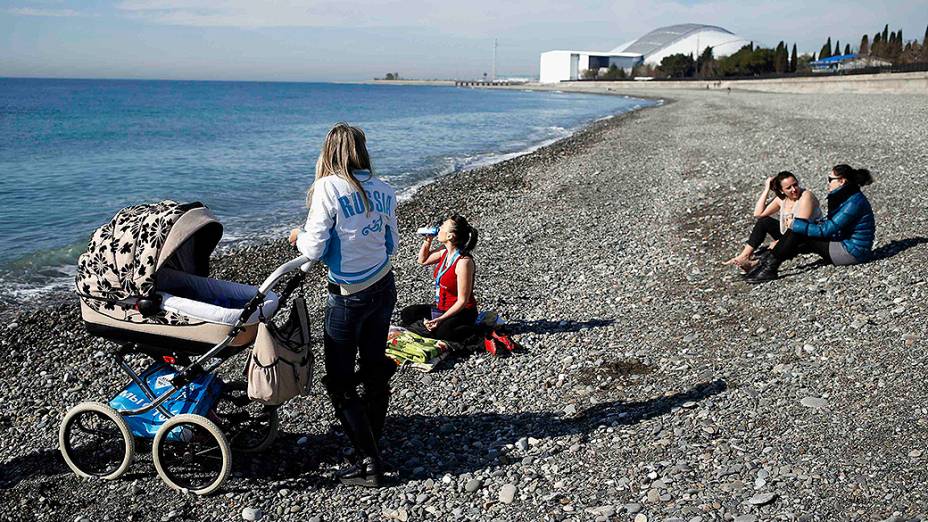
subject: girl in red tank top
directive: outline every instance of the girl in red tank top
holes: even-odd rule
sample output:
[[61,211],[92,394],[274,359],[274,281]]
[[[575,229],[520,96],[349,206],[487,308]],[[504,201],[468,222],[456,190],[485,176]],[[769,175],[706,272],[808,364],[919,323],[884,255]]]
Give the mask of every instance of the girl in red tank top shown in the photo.
[[[455,214],[444,221],[438,231],[437,236],[426,236],[418,254],[418,263],[422,265],[435,265],[432,282],[434,293],[434,303],[408,306],[401,311],[401,324],[427,337],[460,342],[473,335],[477,313],[477,302],[474,295],[475,277],[475,264],[471,252],[476,245],[478,233],[463,216]],[[436,239],[442,245],[438,249],[431,250],[432,241]]]

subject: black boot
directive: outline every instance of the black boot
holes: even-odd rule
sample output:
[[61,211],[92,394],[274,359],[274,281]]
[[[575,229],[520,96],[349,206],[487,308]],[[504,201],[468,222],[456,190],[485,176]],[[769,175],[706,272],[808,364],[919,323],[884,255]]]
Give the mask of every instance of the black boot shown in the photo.
[[375,440],[379,443],[383,434],[390,397],[390,393],[388,389],[386,392],[377,395],[367,394],[364,399],[365,403],[365,408],[370,424],[372,433]]
[[358,462],[338,471],[337,476],[340,482],[345,485],[366,487],[373,488],[379,488],[383,480],[383,474],[380,463],[376,460],[370,457],[364,457]]
[[755,271],[747,278],[747,282],[751,284],[760,284],[778,279],[778,269],[781,261],[770,254],[759,267],[759,270]]
[[373,374],[356,374],[357,379],[363,384],[363,402],[375,441],[379,443],[383,433],[391,393],[390,380],[397,370],[397,364],[384,355],[379,366],[375,364],[369,371]]
[[772,254],[770,250],[767,250],[756,256],[757,262],[756,266],[747,272],[743,274],[744,279],[749,279],[758,274],[763,268],[768,261],[772,258]]
[[[340,482],[347,485],[356,485],[366,487],[379,487],[383,478],[379,449],[377,443],[371,430],[371,426],[361,400],[355,396],[344,401],[337,416],[342,423],[345,431],[358,453],[360,458],[356,463],[338,472],[337,476]],[[339,404],[335,408],[339,410]]]

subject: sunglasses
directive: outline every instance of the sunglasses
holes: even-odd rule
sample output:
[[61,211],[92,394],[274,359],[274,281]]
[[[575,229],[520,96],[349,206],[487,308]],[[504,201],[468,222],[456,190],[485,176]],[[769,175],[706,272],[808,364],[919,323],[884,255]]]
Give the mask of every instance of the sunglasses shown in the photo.
[[843,178],[838,177],[834,177],[829,175],[828,177],[827,175],[828,182],[836,181],[841,179]]

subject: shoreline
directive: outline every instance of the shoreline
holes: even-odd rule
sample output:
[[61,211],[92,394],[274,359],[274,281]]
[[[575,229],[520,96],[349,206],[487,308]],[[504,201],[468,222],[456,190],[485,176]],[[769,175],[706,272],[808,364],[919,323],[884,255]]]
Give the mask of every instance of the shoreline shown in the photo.
[[[664,98],[631,96],[620,93],[580,92],[580,94],[601,95],[615,95],[657,102],[657,106],[645,106],[601,117],[570,129],[565,129],[567,135],[546,139],[517,151],[505,153],[497,151],[482,153],[474,157],[481,158],[474,163],[449,172],[439,174],[402,190],[397,196],[399,202],[404,202],[414,197],[421,188],[432,184],[448,176],[477,169],[491,167],[507,161],[527,155],[571,137],[598,122],[611,119],[647,108],[658,107],[664,102]],[[76,303],[72,289],[67,281],[63,280],[56,282],[49,282],[46,286],[20,290],[25,296],[4,296],[0,301],[0,320],[11,320],[23,312],[37,312],[47,308],[54,308],[67,303]],[[228,244],[220,244],[216,250],[216,258],[234,255],[241,248],[260,248],[268,246],[274,242],[276,236],[268,232],[239,238]]]
[[[142,455],[125,480],[82,482],[65,469],[54,447],[63,411],[80,401],[103,398],[123,384],[104,358],[105,344],[84,334],[74,305],[25,318],[1,342],[15,364],[0,366],[0,420],[10,435],[0,440],[0,497],[10,513],[38,512],[62,520],[159,516],[173,510],[175,520],[226,520],[239,518],[246,507],[261,508],[267,520],[424,520],[627,520],[641,514],[651,520],[885,519],[894,516],[913,518],[928,511],[926,453],[928,385],[921,374],[928,360],[928,277],[928,213],[910,188],[928,180],[928,99],[915,96],[879,98],[847,94],[826,96],[676,91],[659,110],[639,110],[597,123],[531,154],[441,178],[401,205],[401,244],[394,268],[402,306],[430,300],[429,272],[415,264],[415,228],[452,209],[466,215],[481,232],[476,252],[479,308],[499,310],[525,351],[506,358],[479,353],[454,356],[431,375],[402,370],[396,377],[383,449],[400,471],[385,489],[363,490],[336,486],[331,478],[344,438],[329,428],[334,421],[322,389],[282,408],[282,438],[257,459],[233,458],[233,476],[218,496],[195,499],[169,492]],[[817,266],[810,256],[785,265],[780,281],[752,288],[721,261],[736,253],[751,227],[750,207],[766,174],[790,167],[817,194],[829,166],[843,162],[871,168],[878,181],[865,190],[877,216],[877,259],[851,267]],[[283,239],[215,260],[214,276],[255,283],[294,252]],[[318,270],[302,290],[318,337],[325,290]]]

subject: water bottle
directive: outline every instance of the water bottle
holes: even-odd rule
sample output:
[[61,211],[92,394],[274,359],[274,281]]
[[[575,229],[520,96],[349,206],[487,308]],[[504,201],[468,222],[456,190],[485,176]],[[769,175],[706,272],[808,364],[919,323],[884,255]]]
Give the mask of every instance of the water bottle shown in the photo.
[[428,227],[422,227],[417,230],[417,234],[424,237],[433,236],[437,236],[439,231],[439,226],[430,226]]

